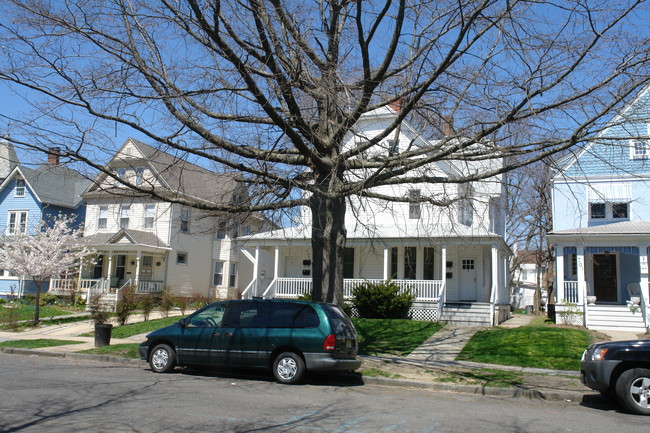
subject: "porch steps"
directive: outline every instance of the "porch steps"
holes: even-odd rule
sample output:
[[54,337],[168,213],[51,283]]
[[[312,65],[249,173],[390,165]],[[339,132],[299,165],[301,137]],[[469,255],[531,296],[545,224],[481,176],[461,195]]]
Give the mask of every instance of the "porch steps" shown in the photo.
[[100,296],[99,301],[102,310],[111,312],[115,311],[116,303],[115,294],[113,293],[105,293]]
[[443,308],[440,321],[461,326],[492,326],[491,309],[489,303],[467,302],[446,302]]
[[642,333],[646,331],[641,311],[631,312],[627,305],[589,305],[587,312],[587,328],[597,330],[605,330]]

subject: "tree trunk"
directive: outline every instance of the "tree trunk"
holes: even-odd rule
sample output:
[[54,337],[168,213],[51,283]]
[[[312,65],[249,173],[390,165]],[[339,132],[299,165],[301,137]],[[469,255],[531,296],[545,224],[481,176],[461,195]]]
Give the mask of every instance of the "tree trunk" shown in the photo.
[[346,238],[345,219],[346,204],[344,196],[335,198],[319,196],[314,194],[310,200],[310,206],[312,214],[312,248],[313,254],[312,271],[313,285],[312,298],[316,301],[333,303],[339,306],[343,306],[343,261]]
[[34,323],[37,324],[40,320],[40,309],[41,287],[41,283],[34,282],[36,283],[36,298],[35,302],[34,319]]

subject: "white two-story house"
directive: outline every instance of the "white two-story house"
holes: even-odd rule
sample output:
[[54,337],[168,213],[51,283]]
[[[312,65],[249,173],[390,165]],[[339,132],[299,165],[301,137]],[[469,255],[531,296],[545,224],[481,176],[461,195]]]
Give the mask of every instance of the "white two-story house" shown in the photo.
[[[422,195],[452,200],[452,205],[442,207],[416,202],[391,202],[367,198],[350,198],[346,218],[347,241],[344,263],[344,297],[350,300],[354,286],[368,281],[377,282],[391,279],[404,289],[408,288],[418,296],[410,315],[415,319],[452,321],[460,323],[490,325],[504,320],[509,313],[509,294],[507,286],[507,260],[511,252],[504,241],[505,229],[503,208],[504,190],[500,177],[469,184],[456,183],[385,186],[373,191],[386,195],[402,197]],[[311,217],[308,209],[303,209],[300,224],[293,227],[242,237],[237,242],[250,251],[256,272],[250,286],[245,290],[245,296],[292,297],[311,291]],[[363,115],[347,139],[350,144],[360,140],[369,140],[389,126],[397,114],[391,107],[384,107]],[[431,164],[421,170],[428,175],[450,178],[489,168],[501,161],[466,162],[462,161],[445,161]],[[386,141],[381,152],[399,153],[412,146],[425,147],[434,145],[407,123],[403,121],[397,135]]]
[[[150,194],[131,189],[105,173],[100,173],[82,194],[86,203],[85,236],[88,246],[96,251],[93,264],[84,266],[78,284],[84,290],[90,289],[93,293],[119,289],[127,285],[136,286],[139,293],[154,293],[169,288],[174,295],[184,297],[199,296],[212,299],[236,298],[252,279],[252,266],[250,260],[242,260],[242,255],[231,240],[240,233],[254,233],[265,227],[265,221],[249,215],[244,219],[235,215],[203,211],[176,203],[171,203],[164,198],[185,199],[191,202],[226,203],[246,200],[246,190],[237,175],[216,173],[133,139],[128,139],[106,166],[114,175],[148,191],[153,190],[160,198],[152,198]],[[52,282],[55,288],[73,282],[67,281]]]
[[553,179],[553,229],[547,240],[555,245],[556,265],[556,316],[559,321],[570,321],[595,329],[607,329],[644,332],[648,325],[648,259],[650,241],[650,86],[644,90],[613,119],[594,141],[577,154],[565,159]]

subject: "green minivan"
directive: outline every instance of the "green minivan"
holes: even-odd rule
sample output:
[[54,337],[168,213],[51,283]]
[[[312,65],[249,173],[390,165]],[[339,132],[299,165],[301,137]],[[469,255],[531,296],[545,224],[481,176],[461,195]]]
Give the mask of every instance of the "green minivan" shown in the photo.
[[337,305],[298,300],[253,299],[215,302],[182,319],[177,323],[150,333],[139,347],[140,357],[150,363],[152,371],[162,373],[172,371],[176,365],[186,366],[238,367],[271,368],[277,380],[282,383],[291,384],[299,382],[307,371],[352,371],[360,367],[361,361],[357,359],[357,335],[354,326],[347,315]]

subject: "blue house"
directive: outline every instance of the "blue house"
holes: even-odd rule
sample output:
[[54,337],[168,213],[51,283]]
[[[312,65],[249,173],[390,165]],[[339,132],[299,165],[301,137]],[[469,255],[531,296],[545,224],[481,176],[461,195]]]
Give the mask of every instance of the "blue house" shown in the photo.
[[[10,144],[5,141],[0,143],[0,159],[5,156],[4,161],[12,161],[10,165],[5,164],[0,170],[6,170],[0,173],[0,209],[0,229],[4,235],[25,233],[30,234],[38,230],[42,222],[49,223],[59,215],[73,217],[78,224],[83,223],[85,215],[85,205],[80,195],[90,182],[74,170],[59,165],[58,153],[54,150],[48,156],[48,163],[33,169],[15,164],[15,153]],[[21,277],[0,269],[0,296],[6,296],[13,293],[17,294],[35,292],[35,287],[28,281],[24,281]],[[48,288],[42,287],[44,293]]]
[[576,154],[566,159],[553,178],[552,194],[553,212],[553,230],[547,238],[555,247],[556,261],[556,316],[558,322],[578,324],[594,329],[645,332],[650,323],[648,319],[648,256],[650,248],[650,87],[647,87],[610,122],[592,143]]

